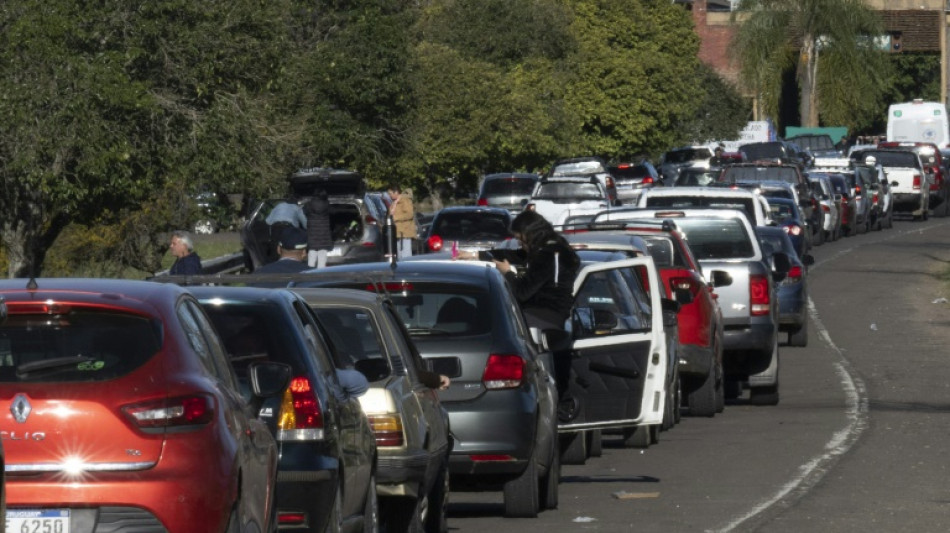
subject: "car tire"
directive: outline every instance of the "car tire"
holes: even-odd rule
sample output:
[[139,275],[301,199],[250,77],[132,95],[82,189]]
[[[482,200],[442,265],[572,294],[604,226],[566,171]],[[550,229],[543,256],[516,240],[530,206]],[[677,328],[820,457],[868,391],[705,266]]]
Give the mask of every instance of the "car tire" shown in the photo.
[[628,447],[644,449],[649,448],[653,441],[651,437],[650,426],[638,426],[631,428],[624,428],[622,433],[624,446]]
[[447,533],[449,529],[449,523],[448,519],[449,509],[449,464],[448,459],[443,461],[442,467],[432,486],[429,493],[425,517],[425,533]]
[[587,449],[588,457],[601,457],[603,452],[602,439],[602,431],[598,429],[596,430],[591,430],[587,432]]
[[369,489],[366,496],[363,512],[363,533],[379,533],[380,527],[379,523],[380,521],[378,496],[376,490],[376,478],[374,473],[370,478]]
[[540,507],[539,481],[536,463],[532,455],[528,461],[525,469],[520,476],[505,483],[503,488],[504,502],[504,516],[511,518],[532,518],[537,517]]
[[570,465],[581,465],[585,464],[588,454],[586,432],[572,432],[559,435],[560,463]]
[[808,336],[807,319],[798,329],[788,332],[788,345],[795,347],[803,347],[807,346],[808,340]]
[[557,509],[559,502],[559,484],[561,471],[560,454],[555,452],[552,456],[552,462],[547,471],[540,481],[539,493],[541,498],[540,505],[542,509]]
[[716,383],[717,379],[715,367],[712,367],[703,382],[699,387],[688,394],[687,403],[689,416],[697,417],[713,417],[717,411],[716,400]]

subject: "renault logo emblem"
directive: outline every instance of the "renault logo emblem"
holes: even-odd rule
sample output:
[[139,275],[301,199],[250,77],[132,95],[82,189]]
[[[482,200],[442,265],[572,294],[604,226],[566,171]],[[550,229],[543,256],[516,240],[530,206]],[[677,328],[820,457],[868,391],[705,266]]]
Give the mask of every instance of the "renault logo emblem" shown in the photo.
[[30,403],[24,394],[17,394],[14,398],[11,405],[10,410],[15,419],[18,423],[25,423],[32,409]]

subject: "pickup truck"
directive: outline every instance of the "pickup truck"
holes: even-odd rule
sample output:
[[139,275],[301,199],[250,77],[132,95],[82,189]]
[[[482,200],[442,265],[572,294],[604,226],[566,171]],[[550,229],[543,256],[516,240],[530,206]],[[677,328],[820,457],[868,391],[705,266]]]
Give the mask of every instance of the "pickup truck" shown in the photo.
[[[776,253],[769,259],[762,253],[752,225],[743,211],[729,209],[694,209],[644,208],[640,212],[624,211],[600,213],[593,223],[628,220],[668,219],[685,234],[693,254],[701,265],[709,283],[713,284],[721,310],[723,327],[723,368],[729,392],[735,393],[737,384],[747,382],[750,389],[750,403],[757,405],[777,405],[779,398],[778,298],[776,284],[786,276],[790,268],[790,259],[785,253]],[[732,279],[728,285],[715,285],[716,279]]]
[[868,164],[868,158],[873,157],[875,163],[883,168],[888,183],[891,187],[891,191],[894,204],[894,212],[901,213],[909,213],[916,220],[925,220],[929,217],[931,184],[935,183],[934,169],[929,167],[925,168],[921,161],[920,156],[909,148],[886,148],[880,149],[865,150],[852,153],[851,158],[855,162]]

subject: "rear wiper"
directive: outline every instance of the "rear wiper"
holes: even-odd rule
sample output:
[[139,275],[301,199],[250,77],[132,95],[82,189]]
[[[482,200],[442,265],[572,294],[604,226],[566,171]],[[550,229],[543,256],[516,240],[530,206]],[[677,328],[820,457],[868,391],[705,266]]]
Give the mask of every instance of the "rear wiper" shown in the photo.
[[410,335],[417,335],[421,336],[432,335],[448,335],[452,333],[445,330],[434,328],[409,328],[408,331]]
[[78,355],[69,357],[61,357],[31,362],[21,364],[17,366],[16,371],[17,378],[21,378],[27,376],[32,373],[47,371],[57,371],[65,369],[73,369],[77,364],[87,362],[95,361],[98,359],[88,356]]

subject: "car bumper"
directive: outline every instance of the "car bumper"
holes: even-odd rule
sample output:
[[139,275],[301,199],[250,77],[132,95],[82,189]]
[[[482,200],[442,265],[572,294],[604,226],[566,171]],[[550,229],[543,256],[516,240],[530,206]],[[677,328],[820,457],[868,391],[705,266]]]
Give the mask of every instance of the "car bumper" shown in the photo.
[[779,295],[779,317],[780,329],[785,330],[796,330],[804,324],[807,318],[807,300],[803,288],[799,286],[789,286],[791,287],[781,289]]
[[754,351],[771,353],[776,337],[775,324],[769,316],[753,318],[751,323],[735,324],[724,324],[724,331],[723,345],[726,352],[741,351]]
[[923,195],[919,193],[893,193],[894,211],[901,212],[912,212],[916,213],[920,211],[924,201]]
[[418,498],[419,487],[423,485],[431,465],[435,460],[426,451],[419,451],[415,453],[388,454],[382,449],[378,449],[379,453],[377,460],[377,470],[376,475],[378,495],[382,497],[403,497]]
[[312,530],[323,530],[327,518],[331,513],[340,479],[338,475],[340,464],[337,459],[310,445],[281,443],[281,457],[278,468],[274,502],[278,512],[301,512],[306,515],[305,522]]

